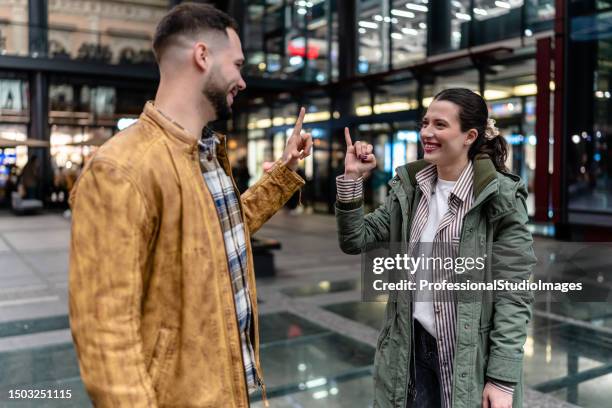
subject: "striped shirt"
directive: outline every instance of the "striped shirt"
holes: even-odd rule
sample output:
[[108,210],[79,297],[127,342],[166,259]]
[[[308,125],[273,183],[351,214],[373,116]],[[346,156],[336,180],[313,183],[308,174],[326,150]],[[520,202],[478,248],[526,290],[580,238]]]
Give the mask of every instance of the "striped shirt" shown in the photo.
[[[459,243],[464,217],[471,207],[474,199],[473,194],[473,177],[474,173],[472,161],[468,161],[467,165],[463,170],[449,195],[448,210],[437,227],[432,247],[432,257],[444,258],[457,256],[455,243]],[[456,300],[452,291],[434,291],[433,297],[437,347],[442,389],[442,399],[445,407],[451,407],[452,399],[452,380],[455,349],[457,316],[456,315]],[[407,253],[416,255],[422,235],[428,220],[431,197],[437,181],[437,167],[431,164],[416,174],[417,187],[422,192],[422,196],[411,224]],[[362,179],[354,180],[346,180],[343,175],[336,177],[338,202],[350,202],[363,199]],[[454,281],[454,273],[451,269],[434,268],[432,272],[434,282],[440,282],[446,279],[449,283]],[[513,385],[489,379],[488,383],[505,392],[513,394]],[[409,274],[409,279],[414,280],[414,275]]]
[[[471,206],[473,201],[473,167],[472,162],[468,160],[468,164],[463,170],[449,196],[448,210],[437,227],[433,242],[432,254],[434,258],[455,258],[452,243],[459,241],[464,217]],[[433,299],[438,357],[441,378],[442,398],[446,407],[450,407],[452,399],[452,381],[456,334],[456,300],[452,291],[434,291]],[[431,198],[437,179],[437,167],[432,164],[419,171],[416,175],[417,187],[421,190],[422,196],[411,224],[410,238],[408,251],[409,255],[417,248],[428,219]],[[452,269],[448,269],[433,267],[433,282],[454,281],[454,273]]]
[[241,342],[243,360],[247,384],[249,391],[256,389],[257,385],[254,351],[250,336],[250,332],[252,321],[252,309],[247,281],[247,248],[245,239],[246,235],[239,200],[230,177],[225,173],[216,156],[216,146],[220,141],[209,128],[205,128],[199,143],[199,149],[200,165],[205,182],[213,198],[223,232],[225,247],[234,295],[236,313]]

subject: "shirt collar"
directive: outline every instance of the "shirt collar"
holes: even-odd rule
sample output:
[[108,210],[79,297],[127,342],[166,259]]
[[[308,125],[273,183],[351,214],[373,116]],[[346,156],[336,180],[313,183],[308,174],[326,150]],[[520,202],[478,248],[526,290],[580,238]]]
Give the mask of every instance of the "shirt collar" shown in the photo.
[[[467,201],[472,190],[473,176],[474,175],[472,162],[471,159],[462,171],[450,195],[455,197],[463,202]],[[424,194],[430,194],[433,188],[433,184],[437,178],[437,168],[434,164],[430,164],[415,174],[415,177],[418,184]]]

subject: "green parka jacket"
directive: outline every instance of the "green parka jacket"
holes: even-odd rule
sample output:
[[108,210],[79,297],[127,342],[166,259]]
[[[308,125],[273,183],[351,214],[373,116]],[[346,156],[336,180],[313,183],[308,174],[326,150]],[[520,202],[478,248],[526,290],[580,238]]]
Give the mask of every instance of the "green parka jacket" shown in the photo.
[[[516,383],[512,407],[521,407],[523,394],[522,385],[523,347],[531,314],[532,291],[514,291],[510,292],[457,292],[457,332],[452,391],[452,406],[457,408],[480,407],[486,378]],[[485,269],[470,271],[456,277],[457,281],[488,282],[499,279],[515,282],[530,279],[536,259],[532,248],[533,238],[527,227],[526,189],[518,176],[497,171],[487,154],[474,158],[473,205],[464,218],[458,251],[460,257],[478,257],[489,253]],[[421,191],[416,185],[416,173],[428,165],[423,159],[398,168],[397,175],[389,182],[391,190],[384,203],[373,212],[364,216],[362,202],[336,203],[336,216],[340,246],[345,253],[358,254],[368,245],[383,242],[407,244],[411,222],[421,197]],[[410,367],[412,348],[412,307],[411,296],[399,296],[392,291],[387,304],[383,328],[379,336],[374,365],[374,406],[382,408],[404,408],[410,397],[408,385],[412,375]]]

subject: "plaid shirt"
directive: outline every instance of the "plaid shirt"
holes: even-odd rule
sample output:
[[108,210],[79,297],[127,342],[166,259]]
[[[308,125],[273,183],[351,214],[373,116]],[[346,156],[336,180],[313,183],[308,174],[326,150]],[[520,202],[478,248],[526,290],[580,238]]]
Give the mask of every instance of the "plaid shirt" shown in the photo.
[[231,178],[227,175],[219,163],[216,154],[216,146],[219,142],[213,131],[206,127],[199,142],[200,166],[207,186],[214,200],[224,236],[224,240],[234,295],[235,305],[242,348],[242,352],[246,378],[249,391],[254,390],[257,386],[254,352],[249,333],[251,328],[252,318],[252,309],[247,282],[247,249],[245,240],[246,236],[239,203]]

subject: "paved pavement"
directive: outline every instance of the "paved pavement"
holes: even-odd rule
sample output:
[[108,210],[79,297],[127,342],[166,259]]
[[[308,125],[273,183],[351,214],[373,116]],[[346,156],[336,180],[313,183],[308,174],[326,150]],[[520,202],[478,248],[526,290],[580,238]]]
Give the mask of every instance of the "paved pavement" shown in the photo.
[[[17,217],[9,213],[0,213],[0,327],[0,353],[70,343],[71,339],[67,323],[67,288],[70,221],[57,214]],[[378,331],[372,326],[330,311],[329,305],[352,302],[358,305],[362,295],[358,289],[319,294],[315,296],[289,296],[286,289],[311,285],[327,285],[357,280],[360,275],[360,257],[341,254],[336,242],[334,217],[319,215],[292,215],[282,212],[269,221],[256,236],[277,239],[282,243],[282,250],[276,252],[277,278],[258,279],[258,297],[263,301],[260,307],[262,315],[270,315],[279,312],[289,312],[329,330],[375,348]],[[561,407],[570,405],[548,395],[528,389],[524,407]],[[30,327],[40,323],[40,317],[45,317],[45,327]],[[18,322],[14,328],[10,322]]]

